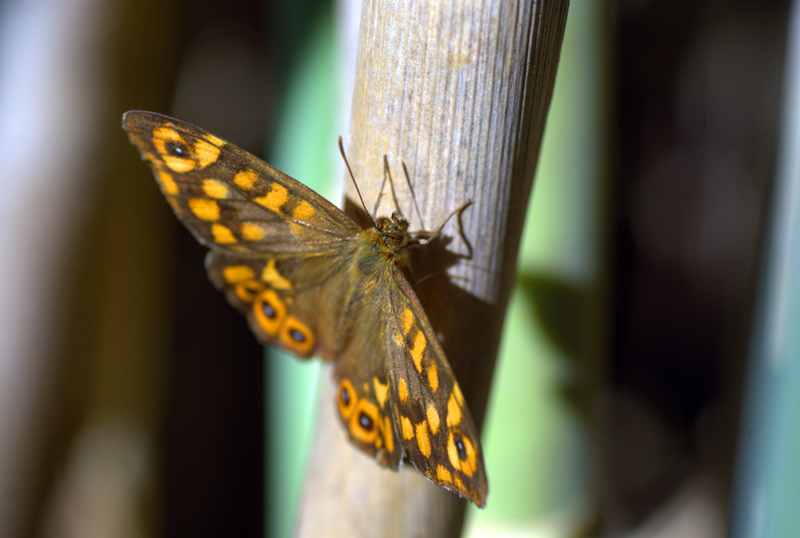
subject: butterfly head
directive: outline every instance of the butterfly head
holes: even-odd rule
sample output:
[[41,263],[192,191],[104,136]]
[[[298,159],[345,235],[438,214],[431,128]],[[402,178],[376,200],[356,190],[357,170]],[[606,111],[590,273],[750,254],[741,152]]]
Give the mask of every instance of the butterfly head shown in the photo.
[[409,224],[406,218],[395,210],[391,217],[380,217],[375,222],[375,226],[380,234],[383,244],[388,248],[396,252],[403,249],[408,243],[409,239],[408,230]]

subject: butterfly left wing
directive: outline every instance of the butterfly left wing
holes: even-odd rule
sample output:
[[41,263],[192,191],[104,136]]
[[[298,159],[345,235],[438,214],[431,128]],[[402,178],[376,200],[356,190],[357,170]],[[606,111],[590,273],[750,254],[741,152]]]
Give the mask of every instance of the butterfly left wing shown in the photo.
[[391,266],[391,277],[396,285],[386,287],[391,290],[388,299],[384,336],[387,355],[387,373],[391,410],[398,437],[406,455],[415,466],[432,481],[469,499],[481,508],[485,505],[488,487],[479,436],[454,375],[429,321],[414,292],[398,267]]
[[270,343],[304,358],[317,354],[329,360],[335,359],[337,330],[330,321],[340,319],[348,273],[340,268],[351,256],[362,228],[340,210],[309,188],[240,148],[188,123],[150,112],[130,111],[123,116],[123,125],[132,142],[152,169],[162,191],[178,218],[202,244],[211,249],[206,264],[210,279],[228,298],[230,303],[246,315],[255,334],[262,343]]

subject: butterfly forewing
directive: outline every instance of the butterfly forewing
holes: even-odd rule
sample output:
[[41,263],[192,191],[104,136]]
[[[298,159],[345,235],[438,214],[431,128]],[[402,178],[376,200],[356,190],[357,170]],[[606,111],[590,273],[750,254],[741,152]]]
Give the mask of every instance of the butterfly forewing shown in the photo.
[[427,318],[414,293],[395,262],[405,256],[407,233],[402,242],[380,227],[365,229],[315,192],[252,155],[197,127],[155,113],[134,111],[123,115],[123,127],[150,167],[176,215],[201,243],[212,249],[205,262],[210,279],[246,317],[257,338],[305,358],[314,355],[335,362],[334,375],[339,386],[336,406],[352,443],[396,471],[404,455],[432,481],[484,506],[488,488],[478,435],[451,370]]
[[200,242],[212,249],[246,253],[263,252],[302,252],[315,251],[325,244],[334,245],[362,229],[337,208],[309,188],[238,147],[189,124],[153,113],[136,111],[126,113],[123,122],[131,140],[151,167],[162,191],[178,217],[195,235]]

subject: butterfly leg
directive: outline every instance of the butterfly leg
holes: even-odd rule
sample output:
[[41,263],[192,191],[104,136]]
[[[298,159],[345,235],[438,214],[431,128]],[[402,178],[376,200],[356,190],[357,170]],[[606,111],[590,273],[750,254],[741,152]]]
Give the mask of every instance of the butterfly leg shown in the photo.
[[[447,223],[453,216],[458,215],[459,229],[459,234],[468,247],[469,253],[466,257],[466,259],[471,259],[472,255],[472,248],[463,231],[463,225],[461,220],[461,216],[464,210],[472,204],[473,200],[468,200],[450,213],[436,229],[430,232],[426,231],[412,232],[412,234],[416,237],[417,244],[424,245],[436,238]],[[418,238],[421,236],[426,236],[423,238]]]

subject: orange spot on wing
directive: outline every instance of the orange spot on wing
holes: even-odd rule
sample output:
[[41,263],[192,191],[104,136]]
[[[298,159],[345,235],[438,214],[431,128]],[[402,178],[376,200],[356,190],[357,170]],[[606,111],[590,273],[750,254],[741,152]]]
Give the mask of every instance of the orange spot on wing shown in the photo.
[[238,173],[234,177],[234,184],[235,184],[242,189],[247,191],[251,190],[253,186],[259,177],[257,173],[252,170],[247,169]]
[[207,221],[215,221],[220,219],[220,211],[218,203],[216,201],[199,198],[193,198],[188,200],[188,205],[193,214],[199,219]]
[[394,450],[394,437],[391,424],[389,417],[384,417],[383,428],[383,433],[385,440],[386,449],[391,454]]
[[405,308],[403,314],[403,318],[402,322],[403,326],[403,334],[408,334],[413,325],[413,313],[409,308]]
[[302,200],[294,210],[293,213],[293,217],[298,220],[302,221],[306,221],[310,219],[315,215],[316,211],[312,205],[308,201]]
[[464,399],[459,386],[457,383],[455,383],[453,389],[452,393],[456,400],[459,405],[463,406],[464,402]]
[[427,340],[420,330],[415,336],[414,341],[413,347],[410,351],[413,360],[418,372],[422,373],[422,356],[425,349],[427,345]]
[[157,175],[162,191],[166,195],[175,195],[179,193],[179,189],[171,174],[163,170],[157,171]]
[[236,243],[237,240],[229,228],[218,223],[214,223],[211,228],[211,232],[213,236],[215,242],[221,244],[229,244]]
[[462,414],[461,405],[457,401],[455,393],[457,389],[457,383],[453,391],[452,391],[447,403],[447,415],[446,422],[449,428],[450,427],[460,424],[462,419]]
[[276,268],[276,261],[274,258],[269,260],[267,264],[262,271],[261,278],[262,281],[270,285],[272,288],[280,290],[287,290],[292,288],[291,282],[282,276]]
[[244,239],[248,241],[257,241],[263,238],[266,234],[264,229],[257,225],[249,223],[244,223],[241,227],[241,234]]
[[401,424],[402,434],[404,439],[409,440],[414,437],[414,428],[411,422],[407,417],[401,416]]
[[225,142],[221,139],[209,133],[205,133],[205,139],[212,144],[220,148],[224,146]]
[[430,387],[433,392],[437,391],[439,382],[438,373],[437,367],[435,363],[431,361],[428,367],[427,372],[428,382]]
[[427,410],[427,418],[432,434],[436,434],[439,428],[440,424],[440,418],[438,412],[433,405],[434,404],[429,404]]
[[402,402],[406,402],[409,396],[407,384],[404,378],[400,378],[398,384],[398,393],[399,397]]
[[195,162],[190,159],[181,158],[166,154],[163,156],[163,160],[167,167],[173,171],[179,173],[183,173],[191,171],[195,168]]
[[438,481],[447,484],[452,484],[452,476],[450,472],[441,465],[437,465],[436,477]]
[[218,199],[222,199],[227,198],[228,194],[228,187],[222,183],[216,180],[210,179],[205,179],[202,184],[202,188],[204,192],[208,197]]
[[377,377],[373,378],[373,382],[375,393],[376,398],[380,407],[383,408],[387,399],[388,391],[388,384],[381,384]]
[[220,152],[220,148],[215,146],[207,141],[198,139],[195,143],[193,150],[194,155],[200,168],[204,168],[213,163],[218,159]]
[[266,196],[255,198],[255,201],[273,212],[280,213],[280,209],[283,204],[285,204],[288,199],[288,192],[286,188],[281,185],[276,183],[271,183],[271,191]]
[[417,443],[421,453],[427,458],[431,455],[431,447],[428,434],[428,428],[426,422],[422,422],[417,424],[415,430],[417,439]]
[[229,284],[235,284],[247,280],[251,280],[255,277],[255,273],[251,267],[244,265],[237,265],[235,266],[231,266],[225,267],[222,271],[223,279]]

